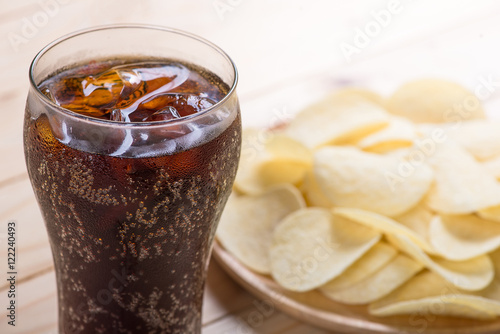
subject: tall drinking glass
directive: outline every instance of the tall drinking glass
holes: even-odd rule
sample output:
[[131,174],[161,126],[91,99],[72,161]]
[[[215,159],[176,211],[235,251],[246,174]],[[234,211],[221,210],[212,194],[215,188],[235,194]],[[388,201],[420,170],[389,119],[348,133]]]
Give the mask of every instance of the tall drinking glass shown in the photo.
[[[201,329],[201,307],[206,271],[216,226],[231,189],[238,163],[241,140],[240,112],[236,93],[237,73],[234,64],[222,50],[206,40],[180,31],[158,27],[126,25],[102,27],[73,34],[62,38],[45,47],[34,59],[30,69],[30,86],[24,120],[24,150],[29,176],[47,228],[54,260],[58,292],[59,327],[60,333],[199,333]],[[211,80],[223,93],[219,101],[196,113],[184,117],[152,119],[137,122],[120,119],[99,119],[67,109],[40,89],[40,83],[62,71],[76,67],[92,70],[106,61],[122,63],[140,60],[157,60],[180,61]],[[139,77],[122,85],[142,85],[150,73],[146,68]],[[201,85],[197,96],[207,96]],[[124,81],[131,72],[125,71],[120,76]],[[102,83],[92,89],[109,87]],[[73,87],[62,87],[65,93]],[[180,77],[172,74],[174,82]]]

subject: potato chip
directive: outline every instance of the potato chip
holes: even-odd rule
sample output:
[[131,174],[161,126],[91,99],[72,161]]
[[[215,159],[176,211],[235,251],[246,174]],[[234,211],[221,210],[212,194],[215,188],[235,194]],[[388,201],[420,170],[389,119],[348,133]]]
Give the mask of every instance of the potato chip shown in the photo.
[[293,291],[309,291],[322,285],[340,275],[379,241],[381,234],[371,229],[339,217],[333,217],[329,209],[318,208],[305,208],[288,215],[275,230],[270,253],[272,277],[282,286]]
[[299,191],[291,185],[281,185],[270,188],[259,196],[236,196],[232,194],[222,215],[217,232],[217,237],[221,244],[240,261],[254,271],[265,274],[270,273],[269,255],[273,232],[277,224],[287,215],[306,206]]
[[272,155],[277,158],[290,160],[295,161],[301,161],[306,164],[311,162],[312,158],[312,154],[310,150],[295,140],[291,138],[280,132],[278,132],[267,141],[265,148]]
[[359,139],[388,125],[388,121],[389,115],[385,110],[375,104],[364,101],[358,98],[349,98],[333,95],[299,113],[291,122],[285,131],[292,138],[302,143],[307,147],[314,148],[324,145],[349,143],[358,141]]
[[264,147],[273,135],[274,137],[274,133],[263,129],[245,128],[242,133],[242,142],[241,155],[237,173],[234,183],[234,188],[238,191],[245,194],[258,194],[264,191],[266,186],[262,183],[258,174],[258,166],[269,157]]
[[387,100],[368,90],[350,88],[338,91],[301,112],[286,126],[269,130],[250,129],[244,132],[241,161],[234,187],[242,196],[232,196],[223,216],[217,236],[223,246],[244,264],[256,272],[268,274],[282,287],[297,292],[318,289],[329,298],[347,304],[358,305],[370,303],[370,313],[379,316],[411,313],[490,319],[500,315],[500,122],[487,121],[479,100],[464,87],[444,80],[425,79],[411,82],[401,87]]
[[417,273],[423,269],[423,265],[400,253],[392,260],[379,270],[372,275],[361,281],[351,286],[341,290],[333,290],[328,289],[328,285],[321,287],[320,290],[324,295],[336,301],[352,305],[367,304],[381,298],[397,288],[407,281]]
[[485,171],[483,167],[467,152],[457,144],[449,140],[436,146],[435,153],[428,156],[428,162],[434,170],[435,176],[435,182],[426,198],[426,204],[432,209],[440,213],[447,214],[467,214],[481,209],[500,204],[500,186],[494,177]]
[[307,171],[310,167],[310,165],[299,161],[292,161],[281,159],[272,159],[261,162],[257,169],[257,174],[258,172],[260,182],[264,188],[275,185],[285,183],[296,185],[300,185]]
[[268,132],[265,136],[260,131],[252,129],[247,129],[243,134],[242,155],[234,185],[235,189],[242,193],[254,195],[261,193],[267,188],[277,184],[288,183],[296,185],[300,184],[307,170],[311,169],[312,159],[312,153],[300,143],[277,132]]
[[379,214],[364,210],[353,208],[334,208],[332,213],[372,228],[388,235],[399,235],[408,237],[408,238],[425,251],[432,254],[436,252],[430,243],[422,235],[390,218]]
[[456,142],[478,160],[484,161],[485,160],[492,159],[500,155],[500,121],[484,120],[472,120],[457,123],[446,132],[449,137]]
[[500,224],[482,219],[474,215],[442,215],[434,217],[430,225],[430,240],[435,249],[446,259],[458,261],[471,259],[477,256],[488,253],[500,247]]
[[484,119],[485,115],[480,101],[474,94],[458,84],[444,80],[432,79],[422,79],[406,83],[397,90],[387,101],[387,107],[388,111],[396,115],[402,116],[418,123],[436,123],[461,121],[471,119]]
[[482,162],[482,166],[492,175],[498,180],[500,180],[500,156],[495,157],[495,158],[488,160]]
[[451,285],[441,277],[430,271],[424,271],[412,278],[403,285],[385,297],[373,303],[369,307],[369,313],[378,316],[387,316],[405,314],[429,314],[443,316],[452,316],[479,319],[491,319],[495,317],[498,312],[499,307],[497,303],[484,298],[465,294]]
[[460,290],[456,293],[468,294],[466,295],[475,296],[474,303],[481,303],[486,304],[488,310],[492,312],[496,315],[500,315],[500,249],[490,253],[489,256],[492,261],[494,265],[495,273],[495,277],[492,283],[490,284],[484,289],[477,291],[466,291]]
[[[496,281],[499,281],[500,283],[500,249],[497,249],[489,254],[492,261],[494,265],[495,269],[496,277]],[[499,301],[500,299],[500,294],[499,296]]]
[[334,292],[348,288],[365,279],[383,267],[397,256],[398,252],[393,246],[384,242],[380,242],[376,244],[365,254],[358,260],[349,267],[348,267],[346,271],[336,278],[330,281],[321,287],[321,290],[326,293],[330,292]]
[[456,293],[466,294],[470,296],[470,298],[475,298],[471,301],[475,304],[485,305],[489,312],[493,312],[496,316],[500,316],[500,251],[497,250],[489,254],[491,259],[494,264],[495,270],[495,277],[492,283],[487,287],[479,291],[466,291],[460,290]]
[[370,305],[370,312],[375,315],[383,316],[399,314],[409,314],[415,312],[439,315],[450,315],[467,317],[472,318],[483,318],[488,319],[500,315],[500,251],[498,250],[491,253],[490,257],[495,267],[496,276],[492,283],[484,289],[477,291],[465,291],[457,288],[438,275],[430,271],[426,271],[418,275],[413,278],[400,288],[381,300]]
[[415,127],[411,122],[404,118],[398,117],[392,117],[388,126],[378,131],[367,136],[358,142],[356,145],[365,151],[380,154],[399,149],[413,146],[414,141],[417,137]]
[[497,205],[479,210],[477,213],[481,218],[499,223],[500,223],[500,205]]
[[494,275],[494,268],[491,259],[486,255],[481,255],[469,260],[459,261],[451,261],[436,257],[429,256],[424,252],[410,239],[406,236],[402,235],[386,235],[387,240],[399,249],[407,254],[415,260],[420,262],[425,265],[428,269],[439,275],[457,287],[469,291],[475,291],[483,289],[492,282]]
[[369,308],[370,313],[377,316],[387,316],[401,314],[429,314],[443,316],[454,316],[481,319],[492,319],[500,314],[500,251],[498,250],[491,253],[490,256],[495,268],[496,275],[494,280],[484,289],[477,291],[466,291],[458,288],[440,276],[430,271],[425,271],[412,278],[402,286],[385,297],[371,304]]
[[438,130],[442,131],[443,136],[447,139],[446,133],[452,128],[457,125],[455,125],[451,123],[414,123],[415,128],[417,133],[420,137],[431,137],[433,131]]
[[[495,301],[500,305],[500,250],[498,249],[488,254],[494,265],[495,273],[495,277],[493,281],[489,286],[482,290],[478,291],[468,292],[468,293]],[[500,315],[500,309],[496,311],[497,315]]]
[[372,91],[364,89],[349,87],[351,88],[345,88],[336,92],[331,96],[337,99],[358,99],[363,100],[367,102],[370,102],[377,105],[382,106],[385,104],[384,99],[378,94]]
[[[430,241],[430,224],[435,215],[429,208],[422,203],[420,203],[414,207],[410,210],[404,213],[393,218],[397,222],[402,225],[416,233],[420,238],[417,240],[413,240],[427,253],[433,255],[438,255],[437,251],[432,245]],[[408,237],[412,238],[411,236]]]
[[[476,119],[464,121],[460,120],[452,123],[427,123],[416,125],[417,133],[424,134],[428,134],[433,130],[440,130],[448,140],[452,140],[458,144],[463,148],[477,160],[481,162],[485,162],[491,160],[500,159],[500,146],[499,142],[500,138],[500,122],[491,120]],[[498,168],[500,161],[496,162],[495,174],[498,174]]]
[[304,195],[304,197],[308,206],[312,206],[328,208],[332,208],[334,206],[323,193],[316,181],[313,171],[310,171],[306,173],[301,189]]
[[325,147],[315,152],[313,167],[315,176],[320,188],[325,195],[335,206],[348,207],[355,207],[389,216],[399,215],[416,205],[428,191],[433,179],[432,170],[424,164],[405,177],[401,177],[397,182],[392,182],[390,175],[391,171],[396,171],[401,162],[397,157],[380,155],[364,152],[352,147]]
[[306,172],[312,167],[312,154],[308,149],[298,142],[281,134],[276,134],[267,142],[265,147],[270,156],[260,164],[258,171],[262,182],[267,185],[271,185],[283,183],[299,184],[303,179]]

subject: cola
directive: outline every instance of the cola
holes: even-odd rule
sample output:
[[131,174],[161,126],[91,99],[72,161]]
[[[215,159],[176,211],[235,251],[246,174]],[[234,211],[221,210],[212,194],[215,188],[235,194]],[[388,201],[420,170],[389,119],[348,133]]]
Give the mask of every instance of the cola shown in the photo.
[[94,62],[66,70],[45,80],[40,85],[40,90],[58,105],[80,114],[101,119],[125,122],[147,122],[167,120],[183,117],[208,109],[223,98],[229,88],[214,75],[196,66],[171,60],[148,60],[138,61],[121,59],[121,60]]
[[231,189],[238,164],[241,141],[241,125],[237,101],[227,108],[218,107],[229,94],[230,87],[216,75],[203,68],[173,59],[104,59],[76,65],[51,73],[38,83],[38,91],[28,98],[24,124],[25,157],[31,182],[45,221],[54,257],[58,291],[59,315],[59,331],[63,333],[200,333],[201,307],[206,269],[216,226]]

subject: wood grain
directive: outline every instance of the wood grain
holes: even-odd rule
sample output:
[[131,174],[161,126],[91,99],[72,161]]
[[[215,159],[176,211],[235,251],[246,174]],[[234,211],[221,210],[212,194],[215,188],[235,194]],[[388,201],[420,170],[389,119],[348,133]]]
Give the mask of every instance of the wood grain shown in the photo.
[[[97,25],[129,22],[171,26],[198,34],[218,44],[230,54],[239,68],[240,79],[238,93],[240,97],[244,126],[267,126],[276,119],[290,117],[309,103],[335,89],[347,85],[367,87],[387,95],[407,79],[425,76],[445,77],[462,83],[473,90],[481,83],[481,78],[490,78],[496,82],[500,81],[500,70],[497,66],[500,4],[493,0],[401,1],[402,11],[391,18],[390,23],[348,62],[338,46],[343,42],[352,43],[356,32],[373,19],[373,13],[387,8],[389,0],[325,1],[278,0],[270,2],[261,0],[249,1],[214,0],[210,1],[118,0],[101,1],[95,0],[24,0],[3,2],[0,17],[0,70],[2,74],[0,89],[0,246],[4,246],[5,224],[10,219],[17,220],[19,228],[19,327],[13,329],[0,320],[0,333],[56,333],[56,292],[50,250],[43,223],[27,178],[22,145],[22,125],[24,105],[28,87],[28,68],[32,58],[42,47],[54,39],[72,31]],[[309,325],[294,318],[305,320],[302,313],[294,313],[292,317],[276,310],[269,315],[258,316],[261,299],[248,293],[231,279],[216,263],[210,265],[204,305],[204,334],[237,333],[266,333],[317,334],[331,332]],[[29,36],[23,35],[23,27],[37,15],[47,12],[47,4],[55,2],[54,12]],[[487,110],[490,116],[500,119],[500,90],[497,84],[487,100]],[[6,302],[6,283],[2,280],[0,284],[0,306]],[[16,46],[11,41],[13,34],[23,37],[26,41]],[[217,3],[230,4],[222,16],[216,8]],[[0,268],[6,262],[6,252],[2,249],[0,253]]]

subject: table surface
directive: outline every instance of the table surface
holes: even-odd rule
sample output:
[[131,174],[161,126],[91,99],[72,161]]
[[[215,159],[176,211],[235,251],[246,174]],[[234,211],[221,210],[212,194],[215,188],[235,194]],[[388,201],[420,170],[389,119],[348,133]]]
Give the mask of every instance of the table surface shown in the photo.
[[[439,77],[457,81],[484,97],[484,103],[490,116],[500,118],[500,68],[498,64],[500,53],[500,2],[484,0],[423,0],[317,1],[281,0],[269,1],[219,0],[207,1],[113,0],[105,1],[37,0],[4,1],[0,4],[0,67],[3,83],[0,88],[0,267],[5,273],[0,280],[0,305],[7,305],[7,222],[13,220],[17,222],[17,312],[16,327],[8,326],[5,316],[0,317],[0,333],[57,333],[55,276],[47,236],[25,169],[22,144],[22,124],[24,105],[28,87],[28,67],[36,52],[55,38],[75,30],[109,23],[139,23],[165,25],[189,31],[213,41],[229,53],[239,68],[240,79],[238,87],[244,126],[266,126],[278,118],[285,121],[304,106],[334,90],[347,85],[370,88],[387,95],[405,81],[422,77]],[[204,301],[203,320],[203,334],[243,333],[328,333],[298,321],[276,310],[255,320],[259,301],[233,282],[215,262],[210,265]]]

